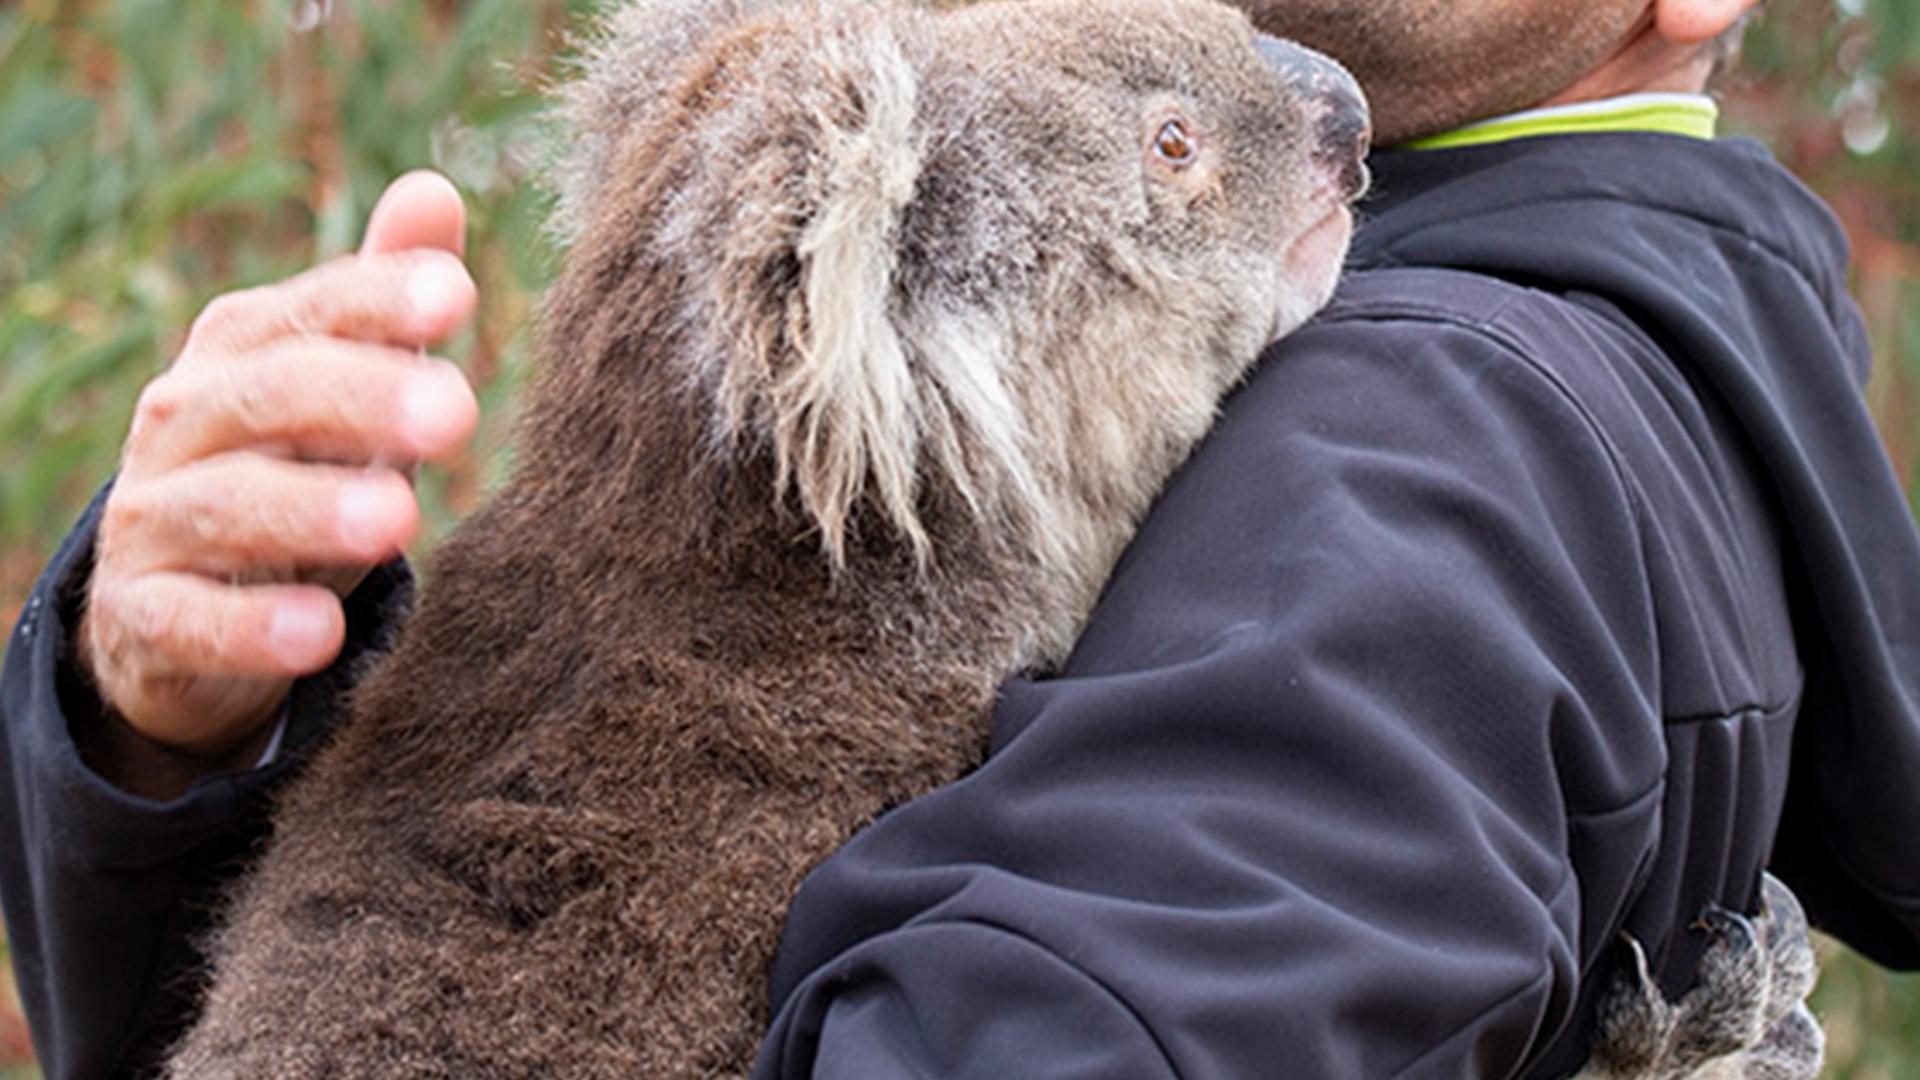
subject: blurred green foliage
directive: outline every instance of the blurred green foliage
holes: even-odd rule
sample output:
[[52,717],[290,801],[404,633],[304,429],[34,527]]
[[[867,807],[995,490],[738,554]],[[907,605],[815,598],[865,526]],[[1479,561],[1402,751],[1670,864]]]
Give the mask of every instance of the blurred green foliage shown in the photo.
[[[528,309],[545,277],[550,254],[542,229],[541,196],[527,175],[538,163],[538,82],[570,21],[568,3],[482,0],[458,4],[262,3],[182,4],[162,0],[43,4],[0,8],[0,433],[0,609],[20,598],[25,567],[45,555],[92,489],[110,472],[137,390],[166,364],[195,313],[216,292],[278,278],[354,247],[361,223],[387,180],[408,169],[432,165],[451,175],[468,196],[475,274],[488,301],[485,318],[450,350],[477,378],[489,416],[502,415],[523,358]],[[431,481],[430,513],[442,526],[482,478],[458,468]]]
[[[533,306],[552,265],[534,176],[540,159],[540,78],[551,76],[564,35],[593,0],[259,0],[213,4],[153,0],[30,0],[0,4],[0,617],[6,624],[77,509],[110,472],[138,389],[166,364],[198,309],[216,292],[275,279],[351,249],[376,196],[391,176],[422,165],[442,169],[464,189],[470,212],[469,256],[485,305],[474,327],[444,351],[468,368],[487,416],[473,460],[423,476],[430,542],[501,471],[514,391],[525,371]],[[1836,207],[1856,247],[1856,284],[1880,362],[1870,394],[1896,464],[1920,504],[1920,81],[1920,0],[1776,0],[1749,38],[1742,70],[1724,82],[1729,129],[1756,134]],[[1829,1077],[1890,1078],[1919,1073],[1920,977],[1891,977],[1834,947],[1817,1002],[1831,1033]],[[34,1077],[11,989],[0,978],[0,1080]]]
[[1868,395],[1897,468],[1920,511],[1920,0],[1776,0],[1748,38],[1740,73],[1724,88],[1730,125],[1768,141],[1779,157],[1832,205],[1848,231],[1854,250],[1854,291],[1865,313],[1878,364]]
[[[502,435],[525,363],[532,308],[551,265],[541,194],[529,180],[540,159],[540,78],[551,76],[562,40],[587,5],[575,0],[480,0],[428,4],[298,0],[187,4],[170,0],[0,2],[0,622],[9,627],[41,564],[94,489],[112,472],[136,394],[170,359],[197,311],[216,293],[280,278],[354,247],[360,227],[387,180],[411,168],[435,166],[461,186],[470,212],[469,261],[486,303],[475,325],[446,349],[474,378],[486,417],[472,460],[422,475],[428,541],[468,505],[504,462]],[[30,1054],[0,942],[0,1080],[34,1078]]]

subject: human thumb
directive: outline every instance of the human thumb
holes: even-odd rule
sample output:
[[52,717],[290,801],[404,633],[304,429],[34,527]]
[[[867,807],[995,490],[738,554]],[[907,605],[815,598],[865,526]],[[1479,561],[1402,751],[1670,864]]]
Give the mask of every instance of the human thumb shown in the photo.
[[395,179],[382,194],[370,216],[360,250],[362,254],[392,253],[421,248],[440,249],[459,256],[464,253],[465,213],[461,197],[451,182],[441,174],[427,170],[416,170]]

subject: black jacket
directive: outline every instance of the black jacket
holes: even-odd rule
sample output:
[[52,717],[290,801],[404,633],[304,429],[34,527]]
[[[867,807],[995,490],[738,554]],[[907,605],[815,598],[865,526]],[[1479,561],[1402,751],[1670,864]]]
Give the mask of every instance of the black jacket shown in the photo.
[[[756,1077],[1559,1076],[1583,1060],[1591,1009],[1624,928],[1646,943],[1669,990],[1684,987],[1703,941],[1687,925],[1709,901],[1746,908],[1768,864],[1794,885],[1817,920],[1887,964],[1920,963],[1920,631],[1920,542],[1861,403],[1866,344],[1844,289],[1845,247],[1829,215],[1754,145],[1646,135],[1548,137],[1473,149],[1379,155],[1379,185],[1349,278],[1328,313],[1269,354],[1139,532],[1063,674],[1005,687],[989,762],[965,781],[889,813],[815,873],[794,902],[774,974],[773,1026]],[[180,930],[249,823],[261,775],[209,782],[170,807],[143,806],[105,789],[73,756],[57,696],[67,594],[85,560],[86,522],[43,585],[7,660],[0,830],[11,836],[0,878],[37,1037],[59,1073],[91,1076],[177,1015]],[[295,701],[295,752],[327,723],[325,686]],[[384,576],[357,609],[356,642],[368,641],[399,584]]]

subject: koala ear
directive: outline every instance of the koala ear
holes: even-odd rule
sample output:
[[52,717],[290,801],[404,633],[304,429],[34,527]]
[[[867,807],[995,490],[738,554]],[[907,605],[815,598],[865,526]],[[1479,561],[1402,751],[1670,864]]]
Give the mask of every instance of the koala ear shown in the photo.
[[649,111],[668,99],[690,59],[700,56],[702,45],[715,33],[779,5],[780,0],[626,0],[576,39],[577,55],[558,92],[548,174],[558,179],[552,227],[566,245],[578,239],[591,219],[622,137]]
[[918,77],[884,20],[874,20],[857,35],[827,35],[815,57],[841,99],[814,111],[819,130],[803,188],[811,195],[793,252],[800,271],[798,286],[786,296],[784,335],[790,354],[768,366],[771,382],[767,400],[778,493],[794,488],[836,566],[843,563],[848,520],[856,504],[869,495],[891,526],[908,539],[918,557],[925,558],[928,544],[915,510],[924,413],[909,354],[899,334],[895,287],[900,218],[915,190],[925,150],[916,131]]
[[[626,159],[655,123],[672,133],[665,150],[644,159],[656,176],[678,171],[645,243],[651,255],[676,263],[699,344],[688,351],[694,382],[713,394],[715,438],[736,458],[745,440],[772,458],[776,500],[796,496],[834,565],[843,565],[854,508],[864,506],[926,558],[927,540],[916,511],[923,446],[944,422],[943,405],[915,381],[916,361],[898,328],[908,306],[897,284],[900,226],[925,161],[915,47],[930,17],[897,0],[639,0],[613,14],[564,98],[567,158],[560,163],[559,228],[568,240],[579,239],[613,199],[608,177],[634,173]],[[684,90],[696,78],[726,87],[689,105]]]

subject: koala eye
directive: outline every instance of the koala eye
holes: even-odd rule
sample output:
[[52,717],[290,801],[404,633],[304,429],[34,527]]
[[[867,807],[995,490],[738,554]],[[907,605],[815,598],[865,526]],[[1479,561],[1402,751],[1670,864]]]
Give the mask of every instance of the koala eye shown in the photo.
[[1197,153],[1197,146],[1185,122],[1177,118],[1166,121],[1159,130],[1154,140],[1154,151],[1163,160],[1174,165],[1183,166],[1191,163]]

